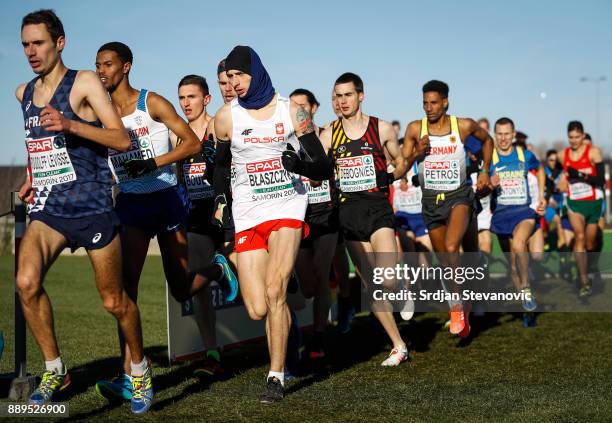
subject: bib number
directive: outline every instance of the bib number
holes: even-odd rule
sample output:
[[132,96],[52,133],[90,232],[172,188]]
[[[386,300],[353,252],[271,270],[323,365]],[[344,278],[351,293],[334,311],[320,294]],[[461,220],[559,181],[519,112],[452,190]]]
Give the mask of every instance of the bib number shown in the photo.
[[57,135],[57,136],[35,139],[26,139],[26,144],[28,152],[32,187],[39,188],[44,186],[48,187],[74,181],[77,179],[75,171],[66,147],[66,143],[64,135]]
[[365,191],[376,188],[376,172],[374,164],[374,159],[372,155],[364,155],[360,156],[340,158],[336,160],[338,170],[340,185],[340,189],[344,192],[356,192]]
[[458,160],[427,160],[427,157],[424,162],[423,170],[424,176],[424,188],[429,190],[442,191],[451,191],[459,188],[461,184],[460,173],[460,165]]
[[183,164],[183,173],[185,185],[187,189],[190,200],[195,200],[210,199],[214,197],[214,189],[206,179],[206,163],[193,163],[191,164]]

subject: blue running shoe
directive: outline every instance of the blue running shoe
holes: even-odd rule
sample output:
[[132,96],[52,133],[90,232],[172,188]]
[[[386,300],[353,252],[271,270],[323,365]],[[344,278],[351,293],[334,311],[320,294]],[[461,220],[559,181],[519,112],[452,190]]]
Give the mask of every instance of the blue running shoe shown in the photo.
[[95,390],[97,394],[109,400],[122,400],[129,401],[132,397],[132,378],[126,374],[122,374],[110,380],[106,380],[98,381],[95,386]]
[[147,412],[152,405],[154,392],[152,386],[152,369],[150,363],[142,376],[136,376],[132,375],[132,387],[131,410],[133,414],[143,414]]
[[46,371],[43,373],[41,381],[38,387],[31,395],[28,401],[29,405],[42,405],[52,401],[55,394],[67,388],[70,384],[70,378],[67,369],[65,375],[59,375],[52,371]]
[[214,257],[213,262],[222,266],[223,274],[226,284],[221,284],[224,296],[227,302],[231,302],[235,300],[238,294],[239,288],[238,280],[229,265],[226,259],[223,255],[217,253]]
[[523,294],[522,305],[523,309],[528,312],[532,312],[536,310],[537,306],[537,303],[533,294],[530,289],[531,288],[525,288],[520,292]]

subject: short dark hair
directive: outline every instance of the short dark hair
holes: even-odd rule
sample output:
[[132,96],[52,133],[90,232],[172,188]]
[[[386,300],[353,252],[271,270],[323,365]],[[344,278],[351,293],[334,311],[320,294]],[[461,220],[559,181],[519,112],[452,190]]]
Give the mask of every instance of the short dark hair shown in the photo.
[[440,94],[442,98],[448,98],[449,90],[449,86],[445,82],[437,80],[431,80],[423,85],[422,90],[423,94],[430,92],[436,92]]
[[110,42],[103,45],[99,48],[98,53],[105,51],[112,51],[116,53],[123,63],[128,63],[133,64],[133,55],[131,49],[125,44],[120,42],[114,41],[115,42]]
[[297,88],[299,89],[296,89],[290,94],[290,98],[296,95],[305,95],[310,106],[316,105],[319,108],[320,104],[317,100],[314,94],[310,91],[306,89],[301,88]]
[[339,76],[336,80],[334,86],[337,85],[347,83],[353,83],[358,94],[359,93],[364,93],[364,85],[362,80],[357,74],[350,72],[346,72]]
[[515,129],[515,127],[514,123],[510,118],[506,117],[501,117],[503,118],[499,118],[495,123],[495,127],[498,125],[504,125],[509,124],[511,125],[513,130]]
[[556,155],[557,153],[558,152],[554,149],[551,149],[547,150],[546,154],[546,158],[548,158],[554,154]]
[[53,41],[56,42],[60,36],[64,37],[65,34],[63,25],[61,21],[52,9],[42,9],[31,13],[30,13],[23,17],[21,27],[21,31],[27,25],[44,24]]
[[590,134],[589,133],[585,133],[584,135],[584,139],[588,140],[592,142],[592,138]]
[[225,59],[222,59],[219,63],[217,67],[217,75],[218,75],[225,72],[226,70],[225,63]]
[[578,131],[582,133],[584,133],[584,129],[583,125],[580,121],[574,120],[576,121],[570,121],[568,125],[567,131],[568,133],[572,131]]
[[486,117],[481,117],[483,118],[478,119],[478,123],[482,122],[486,122],[487,126],[490,126],[490,122],[489,121]]
[[202,91],[204,96],[209,95],[209,88],[206,80],[203,76],[195,75],[191,74],[183,77],[180,81],[178,85],[179,88],[185,85],[195,85],[199,86]]
[[400,121],[396,120],[394,120],[390,123],[393,125],[401,126]]

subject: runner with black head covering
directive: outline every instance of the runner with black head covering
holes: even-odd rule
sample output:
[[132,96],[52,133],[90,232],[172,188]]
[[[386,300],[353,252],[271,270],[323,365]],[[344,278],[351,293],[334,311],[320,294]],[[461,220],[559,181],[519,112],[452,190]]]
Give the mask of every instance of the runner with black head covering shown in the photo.
[[[233,201],[232,210],[236,231],[235,239],[239,277],[244,303],[251,318],[257,321],[266,318],[266,330],[271,363],[265,390],[261,397],[261,403],[279,402],[284,396],[284,367],[291,316],[286,301],[287,284],[294,266],[301,239],[309,233],[304,220],[308,200],[306,190],[299,174],[315,180],[329,179],[333,170],[319,141],[310,115],[303,109],[276,93],[271,80],[258,55],[251,47],[237,45],[226,58],[226,73],[238,97],[217,112],[214,123],[217,146],[216,164],[218,169],[230,167],[230,153],[234,176],[231,181]],[[215,178],[216,203],[221,205],[225,202],[226,178]],[[302,160],[295,152],[301,148],[310,160]]]

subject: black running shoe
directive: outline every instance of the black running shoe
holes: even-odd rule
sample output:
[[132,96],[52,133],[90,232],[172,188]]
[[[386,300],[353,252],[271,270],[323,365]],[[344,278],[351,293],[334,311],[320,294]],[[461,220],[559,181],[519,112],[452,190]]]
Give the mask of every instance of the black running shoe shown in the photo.
[[260,403],[274,403],[280,401],[284,398],[284,388],[281,382],[278,378],[274,377],[269,377],[267,380],[267,384],[266,389],[263,393],[260,398]]

